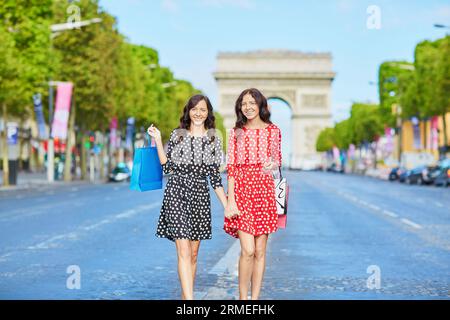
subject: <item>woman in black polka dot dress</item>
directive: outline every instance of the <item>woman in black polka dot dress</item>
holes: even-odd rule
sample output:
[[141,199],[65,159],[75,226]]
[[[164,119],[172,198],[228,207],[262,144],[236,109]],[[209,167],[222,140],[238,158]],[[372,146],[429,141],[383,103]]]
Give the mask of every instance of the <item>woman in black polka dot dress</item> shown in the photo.
[[190,98],[184,109],[179,128],[172,131],[168,144],[167,156],[164,151],[159,130],[152,125],[147,132],[155,138],[159,158],[165,173],[170,175],[166,186],[156,234],[157,237],[163,237],[175,242],[178,256],[178,270],[182,291],[182,299],[193,299],[193,290],[197,264],[197,256],[201,240],[211,239],[211,212],[209,188],[207,180],[209,176],[210,183],[225,209],[227,200],[223,187],[219,169],[223,156],[221,139],[219,137],[219,132],[215,130],[215,120],[211,104],[206,96],[196,95]]

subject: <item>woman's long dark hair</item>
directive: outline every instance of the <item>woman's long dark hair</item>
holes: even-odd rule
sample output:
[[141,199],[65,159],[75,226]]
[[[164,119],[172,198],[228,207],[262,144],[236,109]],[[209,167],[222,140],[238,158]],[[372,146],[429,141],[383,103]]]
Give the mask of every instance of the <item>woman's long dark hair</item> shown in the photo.
[[198,94],[191,97],[188,101],[183,110],[183,114],[180,119],[179,128],[188,130],[190,129],[191,121],[189,113],[191,109],[195,107],[199,102],[203,100],[206,102],[208,113],[208,115],[205,121],[204,125],[207,130],[215,128],[215,118],[212,105],[211,105],[210,101],[207,96]]
[[266,123],[271,124],[270,117],[270,112],[268,106],[267,100],[264,96],[258,89],[254,88],[250,88],[245,90],[241,93],[236,101],[235,106],[235,111],[237,118],[235,125],[235,128],[242,128],[247,123],[247,119],[242,111],[242,100],[245,95],[250,94],[255,100],[259,108],[259,115],[262,120]]

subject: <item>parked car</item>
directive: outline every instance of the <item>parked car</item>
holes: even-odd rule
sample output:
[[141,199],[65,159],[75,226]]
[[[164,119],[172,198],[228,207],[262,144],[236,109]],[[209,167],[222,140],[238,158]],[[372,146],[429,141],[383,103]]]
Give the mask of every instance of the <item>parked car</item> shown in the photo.
[[450,185],[450,159],[448,158],[447,158],[439,162],[438,168],[435,173],[434,184],[437,186],[442,186],[446,187]]
[[433,173],[437,170],[438,166],[426,166],[422,165],[414,168],[412,170],[408,170],[404,176],[404,181],[408,184],[417,184],[421,185],[426,184],[430,184],[434,182],[434,178]]
[[401,168],[401,169],[397,171],[399,182],[405,182],[407,174],[408,175],[410,171],[405,168]]
[[110,174],[109,177],[109,181],[114,182],[130,181],[131,177],[131,172],[127,165],[124,163],[119,163],[113,170]]
[[344,173],[344,168],[340,166],[337,166],[336,163],[332,163],[327,169],[328,172],[343,173]]
[[405,168],[401,167],[395,167],[390,171],[388,179],[391,181],[393,181],[398,180],[401,174],[407,171]]

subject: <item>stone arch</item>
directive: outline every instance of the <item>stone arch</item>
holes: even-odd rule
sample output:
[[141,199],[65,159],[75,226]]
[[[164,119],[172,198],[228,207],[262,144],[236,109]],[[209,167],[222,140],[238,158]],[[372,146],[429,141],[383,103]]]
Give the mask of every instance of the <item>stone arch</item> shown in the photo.
[[306,53],[295,51],[287,51],[267,50],[263,51],[240,52],[236,53],[219,53],[217,57],[217,69],[214,74],[218,87],[218,97],[219,111],[224,118],[225,128],[230,129],[234,126],[235,118],[234,107],[236,98],[245,89],[251,87],[257,88],[267,97],[276,97],[285,101],[292,108],[292,135],[294,136],[292,148],[293,155],[291,163],[291,168],[307,169],[320,165],[320,156],[315,150],[315,141],[321,129],[332,125],[330,104],[331,100],[331,84],[335,74],[332,70],[331,55],[327,53]]

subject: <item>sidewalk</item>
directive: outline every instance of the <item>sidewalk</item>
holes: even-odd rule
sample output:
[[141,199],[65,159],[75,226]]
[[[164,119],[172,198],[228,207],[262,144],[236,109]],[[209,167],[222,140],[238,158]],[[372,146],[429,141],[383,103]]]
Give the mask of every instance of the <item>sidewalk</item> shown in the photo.
[[[47,172],[37,172],[31,173],[22,171],[18,173],[17,181],[17,185],[11,185],[7,187],[3,186],[3,171],[0,171],[0,191],[7,191],[12,190],[16,191],[19,190],[31,189],[40,186],[59,186],[71,184],[90,184],[90,182],[86,180],[84,181],[79,180],[75,180],[70,182],[66,182],[62,180],[55,180],[52,184],[47,181]],[[99,181],[95,183],[100,183]]]

